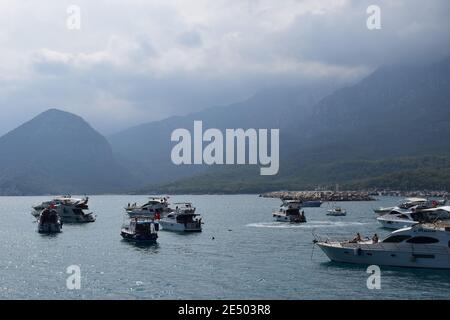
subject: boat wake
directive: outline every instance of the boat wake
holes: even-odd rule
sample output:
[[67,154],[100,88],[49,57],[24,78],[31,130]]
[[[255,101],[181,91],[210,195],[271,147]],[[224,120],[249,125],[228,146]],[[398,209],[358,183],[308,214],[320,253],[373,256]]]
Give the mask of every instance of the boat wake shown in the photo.
[[302,228],[306,229],[319,228],[342,227],[355,226],[359,226],[368,224],[369,223],[352,222],[328,221],[308,221],[307,223],[299,224],[294,224],[282,222],[269,222],[251,223],[246,225],[247,227],[268,228],[281,228],[283,229],[288,228],[288,229],[295,228]]

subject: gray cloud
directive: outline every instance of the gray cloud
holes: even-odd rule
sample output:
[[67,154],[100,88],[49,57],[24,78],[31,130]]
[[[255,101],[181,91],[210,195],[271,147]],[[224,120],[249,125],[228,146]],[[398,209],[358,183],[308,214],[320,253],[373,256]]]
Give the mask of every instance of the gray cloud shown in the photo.
[[[426,2],[414,0],[353,1],[347,0],[330,0],[238,1],[228,0],[206,1],[151,1],[129,0],[126,5],[118,0],[91,2],[84,0],[78,0],[82,15],[82,30],[70,31],[65,28],[67,2],[42,1],[39,6],[9,1],[0,3],[0,9],[11,18],[0,20],[0,43],[4,49],[0,54],[3,63],[0,67],[0,135],[49,107],[58,107],[84,116],[97,128],[106,133],[118,131],[128,126],[177,114],[185,114],[211,106],[227,104],[244,99],[262,88],[286,85],[322,85],[332,83],[340,85],[355,81],[380,65],[409,62],[431,61],[450,53],[450,3],[445,0],[433,0]],[[366,28],[366,7],[371,4],[379,4],[382,10],[382,30],[370,31]]]

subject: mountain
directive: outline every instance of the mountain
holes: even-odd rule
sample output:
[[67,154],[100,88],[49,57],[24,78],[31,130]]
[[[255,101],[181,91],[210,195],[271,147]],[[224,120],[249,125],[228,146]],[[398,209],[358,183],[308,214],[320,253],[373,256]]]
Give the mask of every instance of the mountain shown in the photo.
[[106,139],[81,118],[75,115],[55,109],[50,109],[5,135],[0,138],[0,194],[9,195],[53,194],[72,193],[85,194],[83,193],[113,192],[131,187],[130,177],[126,171],[116,163],[110,146]]
[[[117,158],[123,166],[133,173],[136,178],[141,178],[143,185],[172,181],[198,173],[203,172],[209,168],[203,165],[193,165],[177,166],[173,164],[170,157],[172,148],[176,144],[171,141],[171,134],[174,130],[182,127],[192,131],[194,120],[203,120],[203,129],[216,128],[223,130],[227,128],[273,128],[288,127],[292,125],[298,126],[303,121],[308,119],[312,114],[312,106],[332,90],[328,87],[314,88],[278,87],[261,91],[245,101],[226,106],[215,107],[185,116],[172,117],[161,121],[153,122],[134,127],[108,137]],[[288,141],[292,138],[282,136],[289,131],[281,131],[281,141]]]
[[333,185],[337,183],[348,187],[433,188],[445,188],[450,190],[450,185],[448,177],[450,146],[450,57],[442,61],[424,66],[392,66],[382,67],[355,85],[340,89],[322,99],[307,112],[302,114],[302,120],[283,127],[282,144],[286,147],[281,152],[280,173],[274,177],[260,177],[256,169],[246,167],[214,168],[189,179],[182,179],[162,185],[149,185],[148,189],[175,193],[190,192],[195,193],[202,189],[211,192],[258,192],[279,189],[301,189],[314,187],[318,185]]

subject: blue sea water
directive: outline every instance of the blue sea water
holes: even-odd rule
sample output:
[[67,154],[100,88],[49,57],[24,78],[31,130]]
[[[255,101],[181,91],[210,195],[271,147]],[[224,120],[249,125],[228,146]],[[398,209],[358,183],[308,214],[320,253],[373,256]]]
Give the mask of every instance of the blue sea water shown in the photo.
[[[253,195],[211,195],[183,196],[171,196],[171,202],[192,201],[204,218],[204,229],[203,233],[185,234],[160,231],[158,243],[152,246],[137,246],[124,241],[119,235],[123,220],[124,206],[129,203],[146,201],[146,196],[91,196],[90,207],[97,215],[96,223],[81,225],[64,224],[63,233],[52,236],[38,234],[30,206],[46,200],[50,197],[0,197],[0,299],[450,299],[450,271],[381,268],[381,290],[369,290],[366,285],[367,278],[366,267],[333,263],[312,243],[313,234],[352,237],[357,231],[368,237],[375,233],[386,235],[387,231],[379,228],[372,208],[396,204],[401,199],[385,197],[375,202],[349,202],[339,203],[349,212],[346,217],[326,217],[327,203],[320,208],[305,208],[308,224],[294,225],[272,222],[271,212],[280,206],[279,199],[266,199]],[[72,265],[79,265],[81,272],[81,290],[69,290],[66,285],[67,268]]]

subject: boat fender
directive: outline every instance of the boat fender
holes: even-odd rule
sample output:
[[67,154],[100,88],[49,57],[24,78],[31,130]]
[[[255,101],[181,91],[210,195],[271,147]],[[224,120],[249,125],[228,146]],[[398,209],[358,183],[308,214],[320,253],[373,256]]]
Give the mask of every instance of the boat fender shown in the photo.
[[362,249],[360,248],[355,248],[354,251],[354,255],[356,256],[360,256],[362,253]]

